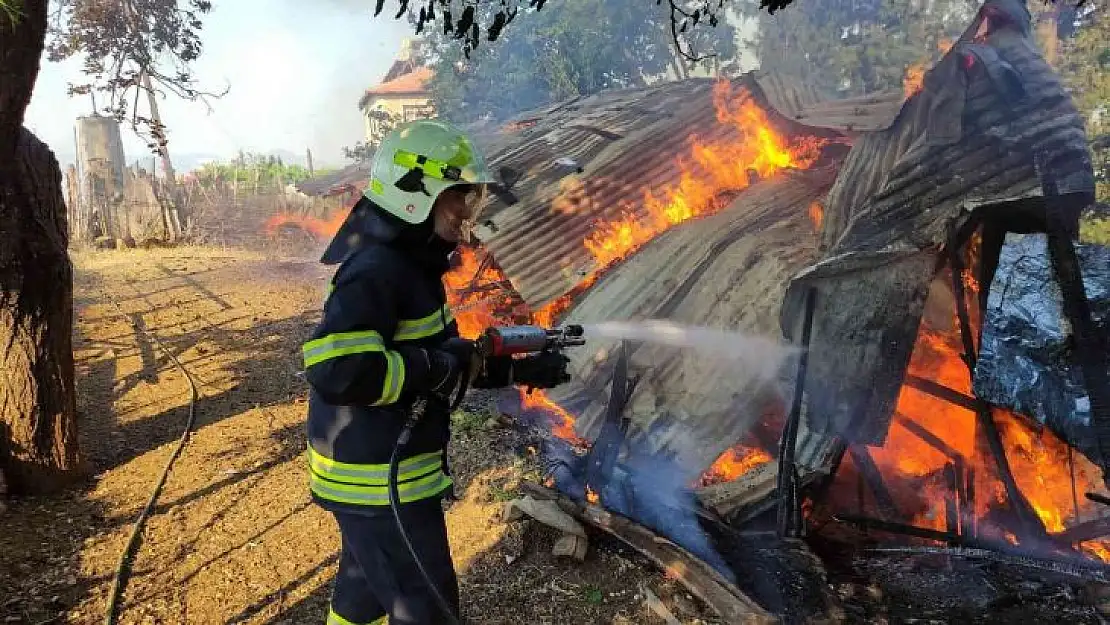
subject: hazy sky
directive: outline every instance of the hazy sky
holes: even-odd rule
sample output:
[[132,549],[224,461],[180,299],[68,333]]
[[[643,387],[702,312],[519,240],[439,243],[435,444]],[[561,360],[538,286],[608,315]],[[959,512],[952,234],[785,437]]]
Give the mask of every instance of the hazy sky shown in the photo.
[[[183,102],[170,97],[160,100],[160,110],[167,126],[171,152],[230,158],[240,149],[265,153],[284,149],[302,155],[310,147],[318,165],[344,164],[340,148],[363,139],[363,124],[356,104],[363,90],[377,83],[384,75],[406,36],[412,36],[409,24],[385,15],[373,19],[371,0],[317,0],[310,3],[291,0],[216,0],[203,28],[204,53],[194,66],[201,84],[216,92],[230,84],[229,94],[211,102],[214,110],[210,115],[203,104]],[[74,118],[91,113],[89,96],[66,97],[66,82],[79,80],[79,62],[60,64],[44,61],[24,124],[50,145],[63,162],[74,153]],[[148,154],[145,146],[125,124],[123,131],[128,163]]]

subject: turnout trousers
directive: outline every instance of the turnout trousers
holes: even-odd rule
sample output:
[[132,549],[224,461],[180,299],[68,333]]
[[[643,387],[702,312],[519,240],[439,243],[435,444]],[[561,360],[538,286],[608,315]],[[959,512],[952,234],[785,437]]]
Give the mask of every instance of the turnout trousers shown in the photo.
[[[341,532],[342,543],[338,571],[334,584],[327,625],[368,625],[381,622],[388,616],[388,625],[438,625],[448,623],[398,531],[393,517],[387,509],[368,515],[333,511]],[[445,600],[459,615],[459,593],[456,575],[450,553],[444,514],[439,497],[402,505],[401,517],[414,549]]]

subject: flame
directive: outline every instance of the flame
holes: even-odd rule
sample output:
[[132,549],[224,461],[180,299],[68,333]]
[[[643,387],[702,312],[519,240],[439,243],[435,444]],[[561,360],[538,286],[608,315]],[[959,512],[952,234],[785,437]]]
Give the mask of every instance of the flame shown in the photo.
[[722,453],[703,475],[701,479],[701,485],[707,485],[715,483],[731,481],[758,467],[773,461],[773,457],[767,451],[738,444]]
[[530,393],[518,387],[521,398],[521,406],[523,410],[538,409],[548,414],[551,420],[551,431],[554,435],[567,441],[577,446],[588,446],[587,442],[579,437],[574,430],[575,417],[545,395],[542,391],[535,389]]
[[589,503],[594,504],[599,504],[599,495],[588,485],[586,485],[586,498]]
[[[921,91],[925,74],[930,63],[930,59],[923,59],[907,67],[904,74],[903,81],[904,98],[908,99],[917,93]],[[946,53],[954,46],[954,40],[947,38],[943,38],[937,42],[937,50],[942,57]]]
[[625,207],[616,219],[598,224],[583,243],[599,271],[624,258],[662,232],[679,223],[718,211],[725,206],[720,194],[743,190],[751,184],[753,176],[765,179],[786,168],[808,169],[818,159],[825,140],[810,137],[789,143],[776,132],[767,115],[746,89],[733,94],[731,82],[723,80],[714,84],[713,99],[718,122],[729,126],[739,134],[739,139],[706,142],[693,135],[689,136],[690,150],[688,157],[679,159],[680,176],[678,182],[661,188],[645,190],[642,208]]
[[[946,465],[954,461],[912,433],[903,422],[911,422],[932,434],[962,457],[963,465],[974,470],[974,510],[969,511],[975,518],[979,533],[1017,544],[1022,539],[1009,528],[992,526],[991,513],[1009,505],[994,459],[982,441],[975,413],[907,386],[902,387],[895,407],[896,416],[884,445],[870,450],[902,512],[914,514],[913,525],[940,530],[946,530],[945,506],[954,498],[942,475]],[[1078,453],[1069,454],[1068,445],[1046,428],[1035,427],[1028,419],[996,407],[992,412],[1016,485],[1049,533],[1058,533],[1077,523],[1077,514],[1089,520],[1101,514],[1096,505],[1082,496],[1086,492],[1104,492],[1098,467]],[[970,397],[972,393],[969,372],[961,358],[962,348],[958,324],[944,331],[930,326],[927,319],[921,324],[907,373],[930,380]],[[1079,547],[1089,555],[1110,562],[1110,541],[1088,541]],[[978,283],[966,271],[961,277],[969,292],[969,303],[977,302]],[[1075,475],[1075,496],[1072,489],[1072,471]],[[977,315],[972,305],[972,324]]]
[[318,238],[330,238],[337,232],[347,218],[348,212],[340,210],[326,219],[321,219],[309,216],[287,213],[280,213],[274,215],[266,221],[263,227],[268,236],[273,236],[283,227],[296,227],[312,234]]
[[819,202],[814,201],[810,205],[808,211],[809,216],[816,230],[820,230],[823,222],[823,208]]
[[[467,338],[477,338],[487,327],[511,323],[498,309],[499,305],[506,302],[510,292],[504,285],[508,285],[508,279],[500,269],[492,263],[484,263],[479,257],[479,250],[468,246],[459,246],[457,264],[443,276],[443,280],[449,304],[457,322],[460,336]],[[493,290],[476,288],[501,285]]]

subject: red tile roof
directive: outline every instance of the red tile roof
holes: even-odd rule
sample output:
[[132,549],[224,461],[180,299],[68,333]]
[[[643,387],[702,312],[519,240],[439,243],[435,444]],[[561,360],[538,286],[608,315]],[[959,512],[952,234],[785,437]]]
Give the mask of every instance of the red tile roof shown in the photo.
[[428,92],[425,86],[432,76],[432,70],[426,67],[418,67],[412,71],[380,84],[367,90],[364,97],[379,95],[426,94]]

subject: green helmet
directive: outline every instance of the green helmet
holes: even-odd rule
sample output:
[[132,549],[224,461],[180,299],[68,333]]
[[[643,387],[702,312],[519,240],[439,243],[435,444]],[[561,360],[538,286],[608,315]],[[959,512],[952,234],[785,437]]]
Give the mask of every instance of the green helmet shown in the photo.
[[401,124],[384,137],[376,152],[372,164],[370,182],[363,195],[389,213],[410,224],[419,224],[426,220],[438,195],[444,190],[457,185],[486,184],[496,182],[483,157],[466,134],[449,123],[437,120],[420,120]]

